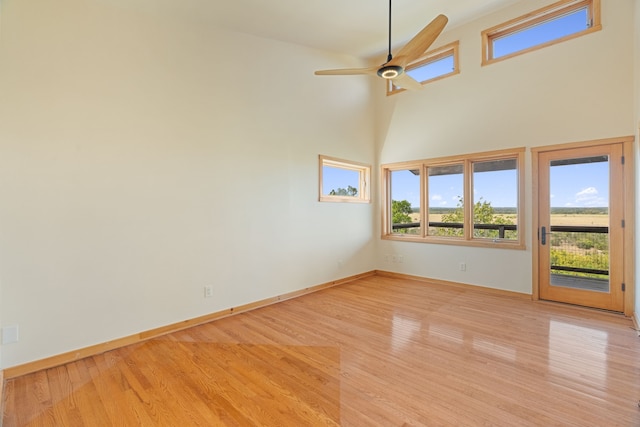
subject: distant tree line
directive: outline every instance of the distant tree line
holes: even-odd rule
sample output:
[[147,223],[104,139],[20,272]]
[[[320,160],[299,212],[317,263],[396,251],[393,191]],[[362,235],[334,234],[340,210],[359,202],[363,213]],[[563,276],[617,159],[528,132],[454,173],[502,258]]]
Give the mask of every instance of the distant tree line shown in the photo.
[[[551,207],[551,214],[554,215],[608,215],[608,207],[590,207],[586,208],[582,207]],[[430,207],[428,212],[435,214],[450,214],[455,212],[459,207]],[[494,213],[503,215],[510,214],[516,214],[518,210],[514,207],[492,207]],[[420,208],[414,208],[414,212],[418,212]]]
[[609,213],[608,207],[551,207],[551,215],[560,215],[562,214],[567,215],[571,214],[584,215],[605,215]]
[[349,196],[353,197],[357,196],[358,193],[358,189],[349,185],[346,189],[342,188],[332,189],[329,193],[329,195],[340,196]]
[[[455,213],[461,206],[457,206],[452,208],[448,207],[430,207],[429,212],[433,214],[439,214],[443,215]],[[513,207],[492,207],[493,213],[495,214],[506,215],[510,214],[514,215],[517,214],[517,208]]]

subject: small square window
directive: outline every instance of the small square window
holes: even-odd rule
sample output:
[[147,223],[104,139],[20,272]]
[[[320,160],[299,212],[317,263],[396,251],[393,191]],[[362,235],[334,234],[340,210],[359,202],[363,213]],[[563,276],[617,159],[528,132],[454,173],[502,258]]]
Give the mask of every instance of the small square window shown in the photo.
[[370,191],[369,187],[371,166],[365,164],[319,155],[319,201],[326,202],[348,202],[365,203],[370,202]]

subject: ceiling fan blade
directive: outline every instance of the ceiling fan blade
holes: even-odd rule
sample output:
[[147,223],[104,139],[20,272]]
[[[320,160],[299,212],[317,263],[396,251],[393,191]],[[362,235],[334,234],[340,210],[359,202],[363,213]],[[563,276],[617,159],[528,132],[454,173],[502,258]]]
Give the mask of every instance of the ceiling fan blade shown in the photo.
[[424,54],[437,38],[443,30],[449,20],[446,16],[441,14],[436,17],[404,46],[388,64],[389,65],[398,65],[404,67]]
[[420,83],[407,74],[403,73],[397,77],[392,80],[395,85],[403,89],[412,90],[421,90],[425,87]]
[[366,75],[373,74],[375,75],[379,67],[370,67],[368,68],[341,69],[323,70],[315,71],[314,75]]

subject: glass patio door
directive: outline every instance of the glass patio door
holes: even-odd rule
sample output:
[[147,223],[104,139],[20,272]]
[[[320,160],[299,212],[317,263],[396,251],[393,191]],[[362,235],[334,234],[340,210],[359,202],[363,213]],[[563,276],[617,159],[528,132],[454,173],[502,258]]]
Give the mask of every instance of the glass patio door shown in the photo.
[[581,148],[559,150],[539,153],[538,162],[538,270],[540,299],[562,302],[622,312],[624,308],[623,277],[623,223],[624,201],[622,143]]

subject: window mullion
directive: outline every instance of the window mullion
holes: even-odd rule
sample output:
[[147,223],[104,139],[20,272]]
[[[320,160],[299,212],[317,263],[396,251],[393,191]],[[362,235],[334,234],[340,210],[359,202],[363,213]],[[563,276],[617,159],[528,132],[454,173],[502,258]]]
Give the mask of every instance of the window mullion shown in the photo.
[[472,163],[468,158],[464,162],[464,195],[463,199],[464,207],[464,240],[471,240],[473,235],[473,198],[472,194],[473,182]]
[[429,186],[428,177],[428,168],[424,163],[421,168],[422,178],[420,183],[421,185],[421,198],[420,203],[421,215],[422,233],[422,237],[427,237],[429,233],[429,222],[428,224],[429,217],[428,212],[430,207],[429,204],[429,197],[428,190]]
[[381,174],[383,194],[385,203],[383,211],[383,236],[392,234],[392,212],[391,185],[391,171],[388,169],[383,169]]

